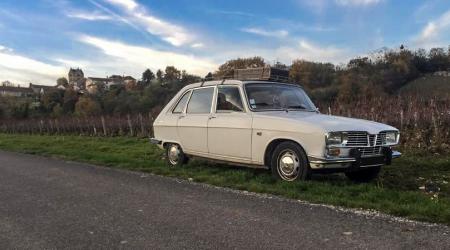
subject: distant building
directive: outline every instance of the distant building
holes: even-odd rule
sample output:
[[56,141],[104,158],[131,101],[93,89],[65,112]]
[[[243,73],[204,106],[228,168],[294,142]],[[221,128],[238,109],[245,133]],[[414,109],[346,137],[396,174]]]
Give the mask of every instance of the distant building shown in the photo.
[[137,80],[130,76],[128,76],[112,75],[112,76],[105,78],[94,77],[90,77],[86,78],[86,89],[90,94],[94,94],[101,90],[106,89],[110,89],[111,87],[118,86],[124,86],[128,89],[134,88],[135,85],[136,87],[136,81]]
[[86,90],[89,94],[94,94],[104,89],[109,89],[114,86],[125,86],[126,90],[134,89],[137,83],[136,79],[130,76],[111,75],[111,76],[105,78],[101,77],[84,77],[84,74],[82,70],[78,68],[70,68],[68,75],[69,86],[72,86],[76,90],[82,93]]
[[78,68],[74,69],[75,68],[70,68],[68,75],[68,77],[69,85],[70,85],[80,90],[84,90],[86,87],[86,80],[84,76],[84,74],[82,70]]
[[32,89],[30,88],[26,88],[10,86],[0,86],[0,96],[6,96],[23,97],[32,96],[34,93]]
[[59,88],[57,86],[39,85],[30,83],[30,88],[33,92],[34,94],[38,95],[42,95],[49,91],[54,90]]
[[86,80],[85,85],[86,83],[86,90],[91,94],[95,94],[100,91],[107,88],[108,82],[109,78],[90,77],[89,76]]
[[136,79],[132,78],[134,77],[129,76],[125,76],[123,79],[124,84],[126,89],[128,90],[132,90],[136,88],[137,87],[137,83]]

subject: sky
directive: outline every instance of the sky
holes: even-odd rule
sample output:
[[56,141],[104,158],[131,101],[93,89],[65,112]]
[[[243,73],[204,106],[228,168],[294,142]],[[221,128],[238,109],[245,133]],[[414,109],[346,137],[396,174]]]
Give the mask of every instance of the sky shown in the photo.
[[256,0],[179,0],[173,1],[157,0],[0,0],[0,82],[7,80],[17,84],[26,84],[30,82],[37,84],[54,85],[58,77],[66,76],[70,67],[82,68],[86,76],[104,77],[115,74],[130,75],[138,79],[146,68],[153,70],[163,69],[168,65],[202,76],[215,69],[227,60],[240,57],[261,56],[269,63],[282,62],[288,64],[297,59],[340,64],[353,57],[366,55],[383,48],[397,48],[402,44],[411,49],[439,47],[447,48],[450,44],[450,0],[286,0],[282,1]]

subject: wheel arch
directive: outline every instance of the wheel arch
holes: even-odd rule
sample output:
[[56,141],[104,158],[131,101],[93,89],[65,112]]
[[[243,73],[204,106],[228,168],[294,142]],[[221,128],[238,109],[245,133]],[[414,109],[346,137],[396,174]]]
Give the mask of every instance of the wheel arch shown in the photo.
[[273,152],[277,146],[283,142],[291,142],[297,144],[305,154],[308,165],[309,165],[308,155],[307,154],[303,146],[297,141],[292,139],[286,138],[275,138],[270,141],[266,147],[264,154],[264,165],[270,168],[271,157]]
[[183,150],[183,147],[181,143],[174,141],[163,141],[161,145],[163,146],[161,147],[165,149],[169,144],[175,144],[179,145]]

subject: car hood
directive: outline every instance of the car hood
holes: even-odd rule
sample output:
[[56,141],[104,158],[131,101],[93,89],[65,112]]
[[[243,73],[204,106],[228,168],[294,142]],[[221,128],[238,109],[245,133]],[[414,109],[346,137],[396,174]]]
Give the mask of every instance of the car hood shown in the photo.
[[397,129],[391,126],[384,124],[376,122],[360,119],[342,117],[340,116],[326,115],[314,112],[294,111],[270,111],[266,112],[259,112],[255,113],[255,116],[258,116],[270,118],[286,119],[292,122],[296,122],[301,123],[315,127],[321,127],[325,132],[342,131],[366,131],[371,134],[377,134],[382,131],[391,130],[397,131]]

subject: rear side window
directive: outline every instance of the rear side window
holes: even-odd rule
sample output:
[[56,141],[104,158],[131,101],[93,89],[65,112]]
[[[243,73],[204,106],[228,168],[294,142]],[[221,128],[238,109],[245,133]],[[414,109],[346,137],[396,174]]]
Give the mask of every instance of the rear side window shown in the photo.
[[210,113],[213,96],[214,90],[213,86],[209,88],[204,88],[193,90],[192,96],[191,96],[187,109],[187,113],[198,113],[196,114],[203,113]]
[[189,91],[185,93],[173,110],[173,113],[182,113],[184,111],[184,107],[185,107],[189,97],[190,91]]

